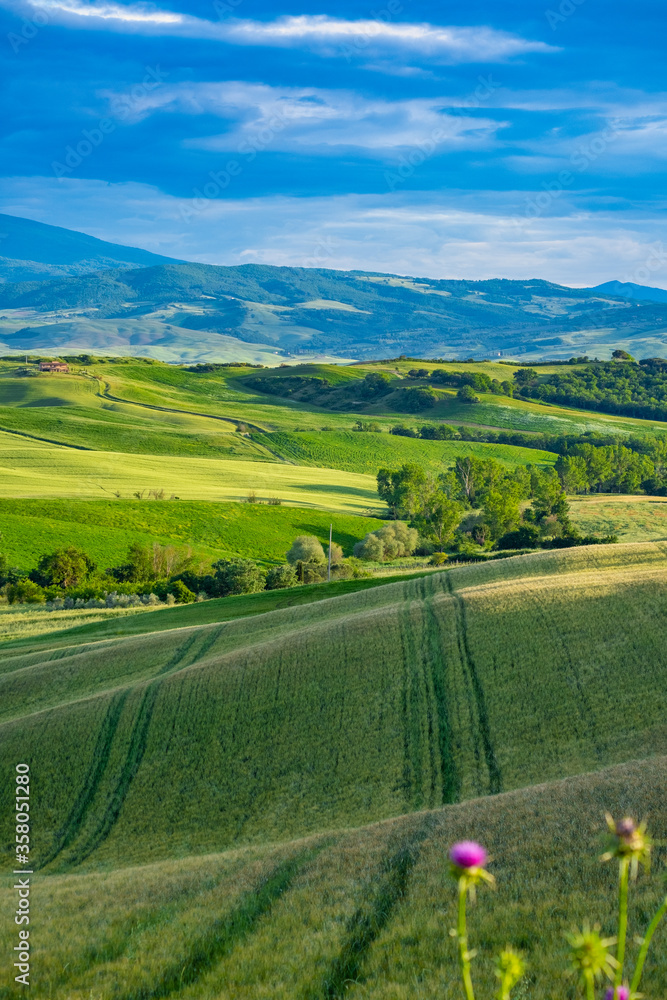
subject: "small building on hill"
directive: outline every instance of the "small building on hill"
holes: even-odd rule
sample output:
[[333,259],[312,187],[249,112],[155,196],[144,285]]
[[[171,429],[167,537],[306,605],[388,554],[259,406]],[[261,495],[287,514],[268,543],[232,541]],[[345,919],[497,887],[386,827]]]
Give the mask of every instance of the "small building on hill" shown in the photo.
[[58,361],[54,361],[50,362],[41,362],[39,366],[41,372],[58,372],[65,373],[69,372],[69,367],[66,363]]

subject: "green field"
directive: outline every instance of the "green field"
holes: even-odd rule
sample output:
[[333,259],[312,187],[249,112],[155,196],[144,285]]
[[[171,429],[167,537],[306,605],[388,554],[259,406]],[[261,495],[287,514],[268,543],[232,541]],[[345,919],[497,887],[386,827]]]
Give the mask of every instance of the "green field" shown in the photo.
[[53,445],[0,432],[0,493],[5,497],[51,497],[74,498],[111,497],[118,493],[124,498],[132,497],[136,491],[163,490],[167,499],[194,500],[243,500],[251,490],[264,499],[275,497],[290,504],[338,511],[362,513],[370,507],[379,506],[374,477],[329,469],[319,469],[316,475],[309,469],[282,463],[255,462],[244,460],[171,457],[103,451],[85,451]]
[[599,495],[571,498],[571,510],[572,520],[583,534],[617,535],[620,541],[629,542],[651,541],[667,539],[667,498],[663,497],[628,495]]
[[[33,905],[39,916],[39,981],[30,988],[35,996],[64,1000],[169,996],[181,1000],[328,1000],[332,997],[369,1000],[459,1000],[455,945],[447,931],[455,924],[455,887],[446,874],[445,853],[454,840],[475,836],[491,849],[497,890],[480,890],[469,919],[472,943],[480,952],[474,968],[480,998],[494,994],[493,957],[509,940],[518,944],[529,962],[528,974],[516,996],[538,1000],[573,999],[573,980],[562,975],[569,962],[562,930],[598,918],[605,932],[612,933],[613,869],[598,860],[604,809],[651,816],[655,835],[666,838],[663,790],[667,779],[667,757],[648,761],[623,765],[575,778],[443,808],[359,829],[279,845],[259,846],[95,873],[55,875],[34,880]],[[664,893],[660,871],[640,878],[629,919],[641,927]],[[646,965],[643,992],[648,999],[667,996],[667,974],[662,937]],[[7,955],[14,939],[6,920],[0,939]],[[15,896],[3,892],[2,905],[10,910]],[[636,956],[637,944],[629,942],[630,958]],[[4,997],[22,995],[7,986]]]
[[[149,613],[6,646],[0,679],[0,741],[4,784],[20,758],[31,764],[36,865],[35,906],[40,905],[40,976],[34,995],[55,998],[178,997],[332,997],[325,983],[344,975],[346,955],[357,955],[357,985],[336,987],[352,997],[412,997],[417,977],[422,996],[456,995],[450,938],[454,887],[443,883],[445,846],[458,836],[478,836],[491,848],[500,891],[482,895],[473,919],[480,932],[482,974],[490,984],[489,954],[511,938],[530,955],[532,1000],[553,1000],[553,969],[565,960],[561,931],[594,908],[610,923],[612,872],[599,866],[597,836],[604,808],[650,812],[655,834],[667,834],[661,801],[667,750],[663,631],[667,602],[667,547],[646,543],[532,554],[362,589],[302,605],[288,603],[258,614],[237,598]],[[660,875],[643,878],[635,917],[658,899]],[[647,996],[667,988],[667,967],[654,960],[647,972]],[[354,934],[365,913],[375,929],[357,949]],[[9,844],[11,816],[4,816],[1,843]]]
[[[490,851],[498,892],[481,890],[470,920],[482,1000],[495,996],[492,955],[510,941],[526,954],[530,969],[511,1000],[575,1000],[574,981],[561,978],[567,961],[563,930],[599,915],[605,933],[613,933],[613,870],[598,863],[603,813],[647,815],[656,838],[666,842],[667,692],[664,639],[667,610],[667,501],[662,497],[596,495],[572,499],[572,520],[582,533],[618,534],[623,544],[562,549],[434,570],[416,560],[400,577],[340,581],[152,609],[75,608],[51,613],[37,606],[0,604],[0,780],[10,787],[17,761],[30,763],[35,952],[32,995],[48,1000],[460,1000],[452,937],[454,887],[446,878],[446,848],[457,838],[481,839]],[[391,414],[378,403],[345,413],[250,391],[247,368],[198,373],[163,364],[116,361],[66,376],[17,377],[15,363],[0,362],[0,550],[15,567],[31,569],[42,554],[70,544],[83,548],[101,569],[124,562],[131,542],[189,548],[195,564],[232,556],[279,564],[298,533],[334,539],[349,556],[356,542],[382,523],[375,478],[378,468],[414,461],[438,473],[464,454],[493,458],[508,466],[554,463],[554,453],[507,445],[426,440],[388,434],[393,425],[439,422],[545,432],[663,432],[663,426],[488,395],[468,407],[448,391],[426,415]],[[404,378],[414,361],[347,366],[294,366],[291,371],[341,384],[384,369]],[[659,898],[666,849],[659,845],[652,874],[641,875],[630,917],[640,927]],[[664,935],[646,967],[646,1000],[667,996]],[[11,870],[14,813],[0,809],[0,850]],[[0,1000],[19,1000],[9,961],[0,966]],[[0,925],[0,946],[11,956],[16,929],[9,920]],[[498,378],[511,378],[511,366],[470,365]],[[353,431],[356,418],[378,421],[382,433]],[[283,505],[241,502],[250,492]]]
[[301,433],[278,432],[253,435],[253,440],[285,458],[302,466],[310,465],[333,468],[362,473],[375,474],[381,466],[394,467],[405,462],[416,462],[436,472],[455,464],[457,457],[468,455],[499,461],[512,468],[522,464],[553,465],[558,455],[543,450],[499,444],[458,441],[440,441],[416,439],[397,435],[369,432],[343,431],[310,431]]
[[328,544],[329,526],[333,524],[333,538],[350,556],[354,544],[369,531],[376,530],[383,522],[375,518],[297,507],[182,500],[178,502],[128,499],[91,500],[69,499],[0,499],[0,550],[6,554],[10,565],[32,568],[40,555],[62,546],[75,545],[84,549],[101,568],[122,564],[131,543],[135,541],[192,548],[194,559],[251,558],[267,564],[284,562],[285,554],[298,534],[312,534]]

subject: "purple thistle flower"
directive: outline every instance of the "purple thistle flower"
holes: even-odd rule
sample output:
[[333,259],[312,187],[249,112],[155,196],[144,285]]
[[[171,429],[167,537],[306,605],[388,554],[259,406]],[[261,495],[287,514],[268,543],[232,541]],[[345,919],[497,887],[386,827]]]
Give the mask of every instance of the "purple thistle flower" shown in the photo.
[[610,986],[605,995],[605,1000],[629,1000],[630,995],[630,991],[628,987],[622,985],[615,988]]
[[462,869],[482,868],[486,862],[487,858],[487,851],[479,844],[472,841],[465,841],[454,844],[450,850],[449,855],[450,859],[455,866]]

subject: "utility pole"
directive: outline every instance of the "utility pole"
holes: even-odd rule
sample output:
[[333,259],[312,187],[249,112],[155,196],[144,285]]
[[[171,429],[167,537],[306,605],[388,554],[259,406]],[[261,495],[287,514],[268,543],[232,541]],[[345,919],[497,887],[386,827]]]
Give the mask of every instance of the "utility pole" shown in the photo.
[[332,548],[332,522],[330,525],[329,546],[328,555],[328,574],[327,578],[329,582],[331,578],[331,570]]

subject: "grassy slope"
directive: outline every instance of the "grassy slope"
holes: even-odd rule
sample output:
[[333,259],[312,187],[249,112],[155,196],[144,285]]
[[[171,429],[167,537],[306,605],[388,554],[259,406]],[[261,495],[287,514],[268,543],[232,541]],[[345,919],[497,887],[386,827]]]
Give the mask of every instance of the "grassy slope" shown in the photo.
[[292,465],[242,460],[227,460],[223,462],[208,458],[189,458],[107,452],[83,451],[54,446],[0,432],[0,490],[5,497],[65,497],[77,498],[111,496],[118,490],[126,499],[138,490],[163,489],[168,497],[173,494],[184,500],[241,500],[253,489],[262,498],[276,497],[293,505],[359,513],[378,503],[374,477],[322,468],[315,477],[311,470]]
[[[104,639],[217,623],[311,603],[403,580],[411,580],[420,575],[429,575],[435,570],[427,569],[402,574],[398,570],[390,577],[338,581],[215,599],[191,605],[179,605],[151,610],[138,609],[143,619],[138,618],[133,609],[85,609],[59,612],[55,615],[36,606],[0,607],[0,640],[5,639],[1,648],[3,657],[46,648],[51,649]],[[11,629],[11,619],[15,616],[26,621],[17,621],[15,629]]]
[[616,534],[622,542],[638,542],[667,539],[667,498],[663,497],[628,495],[610,495],[600,494],[583,497],[572,497],[570,501],[572,520],[583,533]]
[[472,454],[482,458],[490,458],[512,466],[531,463],[543,465],[552,464],[558,459],[556,453],[507,445],[457,441],[430,441],[380,433],[347,431],[298,433],[279,432],[252,435],[254,440],[265,445],[276,453],[303,466],[309,465],[334,468],[375,475],[380,466],[394,467],[405,462],[417,462],[438,472],[452,465],[459,456]]
[[[177,1000],[322,1000],[344,994],[354,1000],[408,1000],[459,996],[454,942],[446,930],[455,924],[455,886],[446,876],[445,851],[454,840],[473,837],[489,846],[498,890],[481,889],[469,918],[471,944],[480,950],[473,967],[478,997],[494,994],[493,958],[509,941],[522,949],[529,964],[528,976],[516,995],[536,1000],[574,997],[573,982],[562,977],[568,963],[563,932],[586,920],[600,919],[605,933],[613,934],[614,867],[598,862],[602,813],[650,815],[652,832],[664,841],[667,834],[662,794],[667,776],[667,757],[659,758],[401,818],[365,828],[283,845],[243,849],[107,872],[34,878],[32,904],[38,914],[39,973],[30,989],[35,997],[68,1000],[169,996]],[[660,862],[649,875],[642,874],[632,896],[628,957],[633,962],[638,948],[633,939],[664,894]],[[642,992],[653,999],[667,995],[664,930],[660,930],[646,968]],[[0,972],[0,994],[9,1000],[20,995],[11,980],[11,966],[5,961]],[[5,920],[0,935],[3,951],[9,955],[14,944],[13,924]],[[11,913],[14,891],[2,890],[2,904]]]
[[[667,750],[662,646],[667,570],[664,547],[648,544],[539,554],[470,567],[223,624],[143,635],[53,650],[37,650],[6,658],[1,694],[3,759],[6,767],[28,747],[36,770],[36,808],[43,821],[35,831],[35,846],[42,855],[58,843],[54,830],[66,831],[55,867],[93,861],[110,864],[218,849],[362,823],[491,792],[511,789]],[[74,822],[75,802],[84,802],[86,813]]]
[[101,568],[121,564],[132,541],[173,545],[182,548],[190,545],[195,556],[206,560],[233,557],[251,558],[266,563],[281,563],[297,534],[312,534],[328,544],[329,524],[333,523],[333,538],[350,555],[354,544],[369,531],[376,530],[383,522],[377,519],[296,507],[186,501],[175,503],[151,500],[4,499],[0,497],[0,550],[6,554],[10,564],[28,568],[34,566],[39,555],[63,545],[80,545]]

